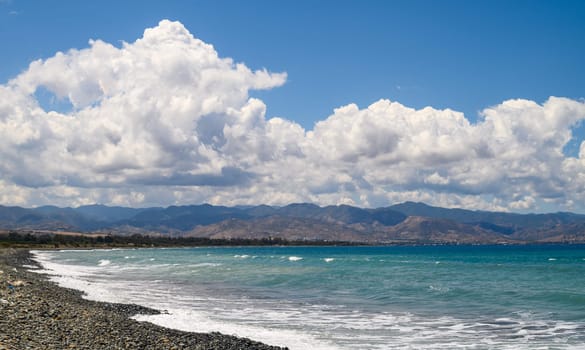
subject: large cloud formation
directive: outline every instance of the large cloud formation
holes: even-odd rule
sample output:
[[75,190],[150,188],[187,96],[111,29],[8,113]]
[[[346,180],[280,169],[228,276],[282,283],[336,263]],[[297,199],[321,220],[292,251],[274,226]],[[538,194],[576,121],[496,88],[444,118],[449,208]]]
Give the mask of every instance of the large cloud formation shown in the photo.
[[[286,74],[250,69],[243,64],[219,56],[212,46],[193,37],[181,23],[164,20],[157,27],[146,29],[142,38],[117,47],[99,40],[91,41],[89,48],[70,51],[30,63],[28,69],[0,88],[0,204],[29,205],[51,204],[68,205],[99,203],[137,206],[210,202],[216,204],[283,204],[295,202],[381,206],[406,200],[422,200],[436,205],[505,210],[536,210],[547,207],[585,211],[585,192],[585,142],[581,143],[579,157],[564,156],[563,148],[572,138],[571,129],[585,118],[585,102],[553,97],[541,104],[526,100],[509,100],[483,111],[481,120],[472,125],[460,112],[427,108],[417,110],[383,99],[362,110],[353,103],[339,108],[309,131],[287,119],[265,117],[266,104],[249,96],[251,90],[276,88],[286,82]],[[62,105],[70,105],[69,110],[52,110],[39,97],[46,91]]]

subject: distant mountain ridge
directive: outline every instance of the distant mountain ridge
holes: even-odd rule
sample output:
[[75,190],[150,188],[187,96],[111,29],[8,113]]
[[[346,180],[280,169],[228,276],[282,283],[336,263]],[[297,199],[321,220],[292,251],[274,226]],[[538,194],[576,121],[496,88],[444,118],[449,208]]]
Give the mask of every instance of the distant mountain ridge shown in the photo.
[[523,214],[500,212],[478,211],[474,211],[462,209],[453,209],[429,206],[423,203],[406,202],[389,207],[408,216],[420,216],[432,218],[438,218],[451,220],[462,223],[481,224],[487,224],[495,226],[514,230],[521,229],[535,229],[558,224],[569,224],[579,222],[583,222],[585,215],[564,212],[541,214]]
[[143,208],[112,207],[101,205],[91,205],[74,208],[63,208],[52,206],[29,208],[0,206],[0,229],[12,229],[90,232],[100,232],[117,234],[152,233],[195,236],[214,238],[257,238],[276,237],[291,240],[319,240],[376,243],[466,243],[475,244],[529,242],[585,242],[585,215],[570,213],[524,214],[452,209],[431,206],[423,203],[407,202],[372,210],[345,205],[321,207],[313,204],[297,203],[279,207],[265,205],[228,207],[209,204]]

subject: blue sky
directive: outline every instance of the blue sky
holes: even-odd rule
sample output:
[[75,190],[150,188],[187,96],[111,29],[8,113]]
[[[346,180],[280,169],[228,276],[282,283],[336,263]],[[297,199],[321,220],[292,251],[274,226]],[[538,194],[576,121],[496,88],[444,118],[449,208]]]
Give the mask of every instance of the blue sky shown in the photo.
[[[261,99],[266,109],[266,118],[279,117],[298,124],[307,132],[334,114],[334,109],[354,103],[362,110],[384,98],[417,110],[430,106],[437,110],[461,111],[472,124],[482,122],[478,112],[511,99],[525,99],[543,105],[552,95],[582,102],[585,95],[585,20],[585,1],[206,1],[46,1],[0,0],[0,41],[2,48],[0,59],[0,85],[24,72],[33,60],[52,58],[57,51],[89,48],[88,39],[98,39],[120,48],[123,42],[132,43],[143,35],[145,28],[153,28],[163,19],[180,22],[192,35],[212,45],[220,57],[230,57],[253,70],[266,68],[270,72],[287,72],[286,83],[273,82],[270,89],[247,89],[249,96]],[[350,203],[373,206],[411,198],[396,193],[410,193],[422,187],[442,195],[454,192],[462,196],[478,195],[484,203],[496,201],[493,208],[537,210],[571,209],[579,203],[578,198],[555,202],[568,180],[551,173],[552,184],[531,183],[514,198],[502,199],[498,191],[488,188],[470,189],[465,181],[454,184],[456,176],[443,168],[432,169],[425,163],[426,170],[419,181],[391,188],[390,179],[378,183],[391,197],[380,200],[379,193],[368,200],[358,200],[359,190],[349,197]],[[570,126],[574,135],[563,147],[564,156],[578,158],[581,143],[585,138],[583,123],[579,118]],[[359,175],[349,174],[355,183],[321,184],[315,187],[343,189],[348,192],[360,184]],[[188,200],[234,203],[254,201],[250,198],[217,199],[195,196]],[[461,200],[451,201],[446,199],[435,202],[444,205],[469,205],[479,208],[492,208]],[[337,202],[333,198],[310,197],[315,193],[294,198],[321,203]],[[510,206],[506,204],[529,199],[535,200],[531,206]],[[39,85],[36,95],[41,105],[45,104],[43,86]],[[68,101],[55,101],[53,108],[58,111],[69,105]],[[232,164],[224,168],[247,172],[253,170]],[[365,173],[366,188],[379,186]],[[40,198],[20,201],[32,205],[49,200]],[[4,178],[7,184],[21,185],[18,180]],[[412,199],[427,199],[416,194]],[[518,181],[518,174],[509,177]]]
[[464,112],[471,121],[476,119],[478,111],[510,98],[525,98],[541,102],[550,96],[585,98],[585,20],[585,1],[265,1],[40,1],[2,0],[0,38],[3,48],[0,80],[5,81],[25,69],[31,60],[52,56],[56,51],[87,47],[88,38],[99,39],[112,43],[136,40],[145,28],[155,25],[162,19],[180,20],[196,37],[214,45],[219,53],[245,63],[252,68],[267,68],[272,71],[287,71],[289,81],[281,88],[258,94],[268,105],[268,115],[279,115],[296,121],[307,128],[332,113],[333,108],[353,101],[362,107],[384,97],[415,107],[449,108]]

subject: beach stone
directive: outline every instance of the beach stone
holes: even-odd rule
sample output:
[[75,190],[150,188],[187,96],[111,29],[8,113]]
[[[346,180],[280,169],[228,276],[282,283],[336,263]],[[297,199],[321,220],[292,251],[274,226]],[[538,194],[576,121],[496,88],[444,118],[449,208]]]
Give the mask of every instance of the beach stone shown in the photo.
[[15,350],[34,349],[58,350],[69,349],[136,349],[156,350],[160,349],[241,350],[268,350],[287,349],[267,345],[247,339],[215,333],[191,333],[159,327],[153,324],[134,320],[129,317],[138,314],[158,314],[159,311],[136,305],[112,304],[89,301],[82,298],[82,292],[61,288],[48,280],[46,275],[32,272],[20,266],[25,265],[39,266],[26,250],[0,249],[0,271],[5,271],[0,277],[0,286],[7,286],[11,283],[12,289],[5,287],[0,288],[0,350],[7,349]]

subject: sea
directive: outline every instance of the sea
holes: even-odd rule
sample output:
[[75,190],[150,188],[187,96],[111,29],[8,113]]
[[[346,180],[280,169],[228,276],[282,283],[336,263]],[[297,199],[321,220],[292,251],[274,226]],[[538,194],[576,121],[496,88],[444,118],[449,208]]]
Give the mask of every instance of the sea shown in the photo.
[[246,337],[272,345],[285,346],[293,350],[324,349],[585,349],[585,246],[571,245],[522,246],[320,247],[207,247],[197,248],[34,251],[36,259],[59,285],[84,291],[88,299],[110,302],[138,304],[164,311],[158,315],[136,315],[135,319],[185,331],[221,333]]

